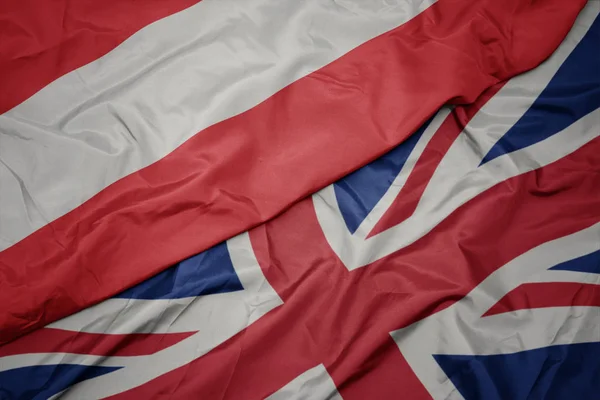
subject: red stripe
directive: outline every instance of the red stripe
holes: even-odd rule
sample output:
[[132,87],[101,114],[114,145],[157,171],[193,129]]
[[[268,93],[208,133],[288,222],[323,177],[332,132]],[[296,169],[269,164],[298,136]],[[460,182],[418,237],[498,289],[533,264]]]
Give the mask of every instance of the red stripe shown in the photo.
[[146,0],[142,2],[134,0],[79,0],[75,1],[65,0],[9,0],[0,2],[0,85],[0,113],[4,113],[26,99],[57,78],[106,54],[143,27],[157,20],[177,12],[198,2],[200,0]]
[[[332,253],[317,223],[311,201],[305,201],[298,204],[289,212],[250,232],[254,250],[265,275],[284,301],[283,305],[270,312],[239,334],[193,362],[161,376],[143,385],[109,399],[167,398],[171,400],[196,398],[200,397],[226,399],[263,399],[309,369],[323,362],[339,377],[346,376],[348,365],[354,365],[371,355],[373,341],[383,350],[387,351],[393,343],[389,335],[378,323],[377,312],[370,317],[369,308],[364,303],[371,293],[367,282],[366,290],[360,290],[358,274],[349,275],[348,271]],[[384,398],[375,395],[397,391],[401,388],[390,380],[385,387],[372,389],[373,398]],[[385,367],[399,357],[382,354],[377,359]],[[345,394],[365,389],[361,384],[349,385]],[[425,396],[424,388],[413,378],[415,399],[419,389]],[[409,372],[407,365],[402,365],[394,372]],[[344,350],[350,341],[355,352]],[[360,334],[353,329],[360,323],[363,327]],[[364,365],[370,369],[377,369],[375,365]],[[358,377],[361,373],[355,369],[353,373]]]
[[349,272],[330,248],[317,221],[311,199],[300,202],[283,215],[251,231],[252,243],[263,272],[285,303],[239,334],[201,358],[132,390],[114,397],[118,399],[146,398],[157,393],[156,398],[183,399],[202,397],[224,399],[260,399],[272,393],[309,368],[324,363],[345,399],[392,398],[404,393],[411,398],[423,398],[427,395],[396,347],[391,345],[389,333],[412,323],[452,304],[463,297],[491,273],[519,255],[541,244],[586,228],[600,220],[600,197],[591,195],[600,185],[600,139],[596,139],[572,154],[541,169],[517,176],[499,184],[464,205],[424,237],[410,246],[368,266]]
[[408,23],[364,44],[331,64],[286,88],[251,110],[206,129],[160,161],[111,185],[81,206],[46,226],[0,254],[0,344],[100,301],[152,276],[173,264],[272,217],[294,202],[388,151],[414,131],[447,100],[463,103],[473,102],[483,90],[500,80],[534,66],[555,49],[564,37],[585,1],[549,0],[525,3],[519,0],[496,1],[442,0]]
[[67,353],[109,356],[131,356],[148,355],[169,347],[194,334],[194,332],[159,334],[103,334],[80,332],[49,328],[44,328],[33,332],[14,341],[0,347],[0,357],[4,356],[33,353]]
[[552,283],[531,283],[522,285],[512,291],[506,295],[496,304],[483,315],[486,316],[527,309],[553,307],[586,306],[600,307],[600,285],[566,282],[554,282]]
[[[420,400],[431,399],[430,395],[414,373],[398,349],[396,344],[388,333],[382,333],[386,336],[382,339],[375,350],[372,344],[365,346],[365,351],[374,351],[370,354],[365,354],[361,363],[353,363],[346,360],[338,365],[328,367],[341,395],[344,400],[385,399],[395,399],[404,398],[412,400]],[[349,353],[357,354],[356,348],[352,348]]]
[[406,182],[390,207],[374,227],[367,237],[371,237],[401,223],[413,214],[433,174],[451,146],[472,118],[502,87],[505,83],[499,83],[489,89],[470,106],[463,106],[455,108],[452,112],[443,122],[429,142],[414,167]]
[[188,364],[163,375],[134,389],[108,398],[113,400],[120,399],[180,399],[184,400],[197,398],[224,399],[263,399],[302,373],[318,364],[314,361],[318,356],[319,348],[315,347],[311,340],[302,334],[290,334],[290,332],[305,332],[307,328],[303,324],[303,313],[314,308],[314,302],[310,295],[318,296],[318,291],[324,287],[316,278],[308,278],[305,282],[299,283],[308,290],[295,293],[292,300],[270,312],[242,332],[217,347],[206,355]]

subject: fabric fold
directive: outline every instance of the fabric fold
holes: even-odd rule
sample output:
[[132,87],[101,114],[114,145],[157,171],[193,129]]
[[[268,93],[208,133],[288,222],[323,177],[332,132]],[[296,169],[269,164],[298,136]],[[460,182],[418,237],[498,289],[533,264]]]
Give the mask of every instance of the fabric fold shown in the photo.
[[271,218],[298,201],[387,152],[406,139],[445,103],[462,104],[473,102],[488,87],[534,67],[548,57],[564,38],[586,1],[547,0],[534,2],[514,0],[494,1],[440,0],[407,22],[363,44],[329,64],[296,81],[249,110],[204,129],[159,160],[115,182],[73,210],[52,221],[0,253],[0,343],[6,343],[23,334],[103,300],[150,277],[176,263]]

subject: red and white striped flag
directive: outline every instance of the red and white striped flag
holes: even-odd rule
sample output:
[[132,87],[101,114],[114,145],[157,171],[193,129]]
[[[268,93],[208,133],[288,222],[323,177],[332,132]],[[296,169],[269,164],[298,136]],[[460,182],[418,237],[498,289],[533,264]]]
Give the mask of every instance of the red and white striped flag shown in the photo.
[[600,138],[600,1],[548,0],[329,1],[209,0],[75,2],[30,0],[0,5],[0,225],[0,398],[242,398],[447,399],[592,398],[599,389],[595,376],[600,339]]

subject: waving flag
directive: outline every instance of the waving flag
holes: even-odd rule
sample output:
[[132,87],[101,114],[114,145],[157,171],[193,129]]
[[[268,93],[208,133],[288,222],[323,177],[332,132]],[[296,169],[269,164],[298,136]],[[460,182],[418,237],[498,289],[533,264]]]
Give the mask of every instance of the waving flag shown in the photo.
[[[442,107],[405,141],[386,154],[296,204],[276,218],[187,259],[102,302],[0,346],[0,394],[7,398],[137,398],[299,399],[303,398],[384,399],[553,399],[594,398],[600,390],[598,378],[600,339],[600,62],[600,2],[589,1],[565,39],[548,60],[531,71],[492,86],[471,105]],[[114,278],[124,284],[128,269]],[[136,248],[141,251],[157,245],[154,241]],[[112,245],[102,251],[112,261]],[[129,218],[139,224],[133,211]]]
[[485,89],[539,64],[561,43],[586,1],[582,0],[504,1],[439,0],[365,1],[217,1],[127,1],[65,1],[27,0],[2,3],[1,81],[3,89],[0,122],[0,183],[2,190],[0,217],[0,342],[4,343],[110,297],[157,274],[172,265],[275,216],[294,203],[373,160],[405,140],[444,104],[472,103]]

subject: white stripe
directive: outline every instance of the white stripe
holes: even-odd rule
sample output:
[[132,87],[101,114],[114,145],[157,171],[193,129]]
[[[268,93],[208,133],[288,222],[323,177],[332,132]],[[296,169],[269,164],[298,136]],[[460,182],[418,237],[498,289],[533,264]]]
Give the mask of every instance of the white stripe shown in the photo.
[[343,400],[337,389],[332,379],[324,366],[321,364],[308,370],[268,397],[267,400]]
[[391,3],[385,0],[358,3],[345,0],[332,1],[258,0],[253,1],[205,0],[198,4],[146,27],[105,56],[58,79],[26,101],[0,117],[0,185],[3,194],[0,198],[0,250],[10,246],[39,228],[73,209],[113,182],[162,158],[202,129],[251,108],[292,82],[322,67],[366,41],[407,21],[431,5],[435,0],[414,0]]
[[[471,353],[458,353],[462,354],[508,354],[525,350],[557,345],[592,342],[600,341],[600,307],[566,306],[519,310],[495,315],[484,318],[485,324],[494,328],[488,330],[495,335],[488,337],[485,344],[486,352],[473,352],[477,344],[471,347]],[[497,348],[489,346],[496,340]],[[457,354],[454,350],[451,354]]]
[[238,292],[215,294],[190,298],[150,300],[134,299],[110,299],[51,324],[47,327],[52,328],[93,333],[119,334],[138,333],[168,333],[197,331],[205,327],[206,323],[219,322],[218,320],[212,321],[210,317],[228,315],[227,321],[231,322],[238,321],[229,328],[221,328],[225,331],[237,329],[241,326],[246,326],[243,322],[247,315],[246,299],[250,294],[243,291]]
[[[600,2],[590,2],[582,12],[565,40],[548,60],[536,69],[509,81],[493,98],[488,101],[470,122],[451,147],[434,173],[413,215],[401,223],[368,239],[364,239],[364,231],[359,235],[350,234],[341,215],[332,186],[313,195],[313,201],[318,220],[331,247],[350,270],[364,266],[415,242],[426,234],[459,207],[499,182],[546,165],[567,155],[600,135],[597,126],[600,110],[596,110],[550,138],[523,149],[497,158],[479,167],[482,158],[501,135],[506,133],[527,110],[545,87],[568,56],[583,37],[598,14]],[[369,216],[369,226],[374,225],[375,220],[386,211],[378,208],[374,217]],[[392,186],[388,191],[397,195],[398,188]],[[388,207],[393,203],[387,199],[384,204]]]
[[[427,145],[445,120],[450,114],[453,108],[445,106],[441,108],[424,131],[422,135],[406,160],[401,170],[392,183],[386,192],[361,223],[354,234],[364,240],[387,210],[391,206],[395,199],[402,189]],[[334,190],[332,184],[324,190]]]
[[434,117],[406,161],[400,172],[390,187],[360,225],[354,234],[349,232],[339,207],[333,185],[328,186],[313,195],[313,201],[317,216],[327,240],[347,267],[351,269],[361,266],[357,252],[370,251],[369,255],[364,255],[368,260],[377,257],[377,249],[370,248],[367,243],[372,243],[372,239],[366,239],[367,235],[391,205],[408,178],[420,156],[428,143],[450,112],[450,108],[444,106]]
[[228,250],[236,273],[245,289],[241,291],[188,298],[151,300],[114,298],[110,299],[51,324],[47,327],[53,328],[94,333],[120,334],[135,333],[167,333],[201,331],[207,334],[214,329],[206,327],[211,326],[221,334],[232,336],[227,332],[238,332],[275,307],[283,303],[265,278],[252,250],[248,234],[244,233],[227,241]]
[[[58,353],[17,355],[0,358],[0,371],[24,366],[69,363],[104,366],[120,366],[124,368],[103,376],[81,382],[62,394],[62,398],[102,398],[133,388],[190,362],[200,357],[245,328],[265,314],[283,302],[264,277],[254,255],[248,234],[246,233],[229,240],[228,245],[234,267],[248,295],[234,299],[216,295],[201,297],[182,310],[178,305],[173,313],[162,306],[150,311],[152,301],[146,301],[140,306],[135,306],[142,316],[138,317],[135,312],[108,315],[116,321],[112,324],[94,325],[93,316],[100,317],[107,310],[99,309],[101,314],[82,312],[52,325],[65,329],[83,327],[85,331],[103,332],[100,327],[111,333],[125,333],[133,331],[148,331],[139,327],[137,322],[127,324],[127,318],[136,319],[145,329],[150,327],[148,319],[157,316],[156,332],[164,332],[198,330],[197,333],[172,346],[151,355],[131,357],[111,357]],[[220,301],[210,301],[213,296]],[[158,313],[165,310],[163,316]],[[81,319],[76,316],[85,315]],[[84,326],[88,322],[92,326]]]
[[[462,399],[461,395],[433,357],[432,354],[456,354],[461,355],[508,354],[521,351],[556,345],[596,342],[600,339],[600,307],[554,307],[529,310],[519,310],[514,312],[496,315],[482,319],[474,326],[471,322],[451,321],[447,318],[437,320],[438,324],[423,325],[412,335],[425,335],[432,339],[425,329],[434,329],[435,340],[423,340],[419,342],[402,338],[399,347],[415,373],[434,399]],[[447,346],[451,340],[454,347]],[[484,347],[487,351],[477,352]],[[456,333],[449,338],[449,332]]]
[[24,354],[8,356],[0,358],[0,371],[4,371],[22,367],[48,365],[66,364],[93,365],[100,365],[110,367],[126,365],[136,358],[134,357],[128,357],[112,356],[108,357],[104,356],[80,354],[62,353],[43,353],[41,354]]
[[502,297],[522,284],[535,281],[540,274],[547,273],[548,269],[560,263],[574,259],[600,249],[600,222],[590,227],[573,234],[543,244],[521,255],[496,271],[489,276],[468,294],[460,304],[469,303],[469,315],[474,319],[478,318],[496,304]]
[[339,211],[335,197],[330,191],[324,190],[314,195],[313,200],[317,217],[331,247],[350,270],[365,266],[400,249],[413,243],[426,234],[451,213],[466,202],[502,181],[551,163],[569,154],[600,135],[596,122],[600,116],[599,108],[554,136],[527,148],[499,157],[453,181],[451,186],[444,182],[438,182],[440,192],[436,196],[429,196],[427,201],[421,201],[419,211],[403,222],[366,240],[349,234]]
[[[172,346],[150,356],[138,357],[131,357],[127,362],[127,367],[109,374],[101,376],[95,379],[84,381],[70,388],[61,398],[69,399],[90,398],[103,398],[135,387],[197,359],[245,328],[269,311],[283,303],[264,277],[253,252],[248,234],[245,233],[227,241],[233,265],[245,288],[251,295],[245,298],[244,304],[245,308],[244,313],[240,310],[222,308],[216,309],[209,315],[189,313],[188,319],[198,319],[202,325],[198,333]],[[262,279],[256,279],[256,275],[260,273]]]
[[528,283],[557,283],[562,282],[600,285],[600,274],[594,273],[583,273],[575,271],[552,270],[548,270],[537,275],[528,280]]
[[493,273],[461,300],[448,308],[391,334],[413,370],[434,398],[458,397],[458,393],[432,356],[434,354],[504,354],[554,345],[596,341],[600,340],[600,309],[592,307],[560,307],[522,310],[485,317],[480,317],[498,302],[502,297],[522,284],[533,280],[555,265],[600,249],[600,223],[579,232],[541,245],[521,255]]

